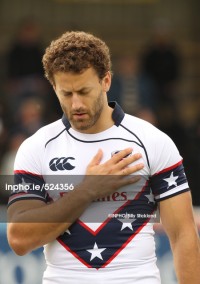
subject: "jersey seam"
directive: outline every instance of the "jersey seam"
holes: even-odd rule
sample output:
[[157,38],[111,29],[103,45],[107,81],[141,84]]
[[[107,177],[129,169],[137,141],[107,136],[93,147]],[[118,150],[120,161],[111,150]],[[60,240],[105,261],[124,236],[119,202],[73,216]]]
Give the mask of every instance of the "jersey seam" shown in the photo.
[[41,197],[37,197],[37,195],[34,196],[36,197],[29,197],[25,196],[27,197],[22,197],[11,200],[13,201],[8,202],[7,208],[14,203],[18,201],[27,200],[40,200],[44,202],[45,204],[46,202],[46,200],[45,199]]
[[74,136],[67,130],[67,133],[74,139],[80,142],[87,143],[95,143],[104,141],[113,140],[121,140],[129,142],[132,142],[143,148],[139,143],[133,140],[131,140],[123,138],[118,137],[108,138],[96,140],[86,141],[88,140],[82,140]]
[[186,192],[190,191],[190,190],[189,186],[188,188],[181,190],[170,195],[168,195],[159,199],[155,199],[157,203],[158,202],[159,202],[170,198],[183,193]]
[[120,126],[130,133],[137,138],[140,143],[141,143],[140,148],[141,146],[144,150],[147,161],[147,163],[150,170],[150,164],[148,156],[147,151],[143,143],[137,135],[129,129],[122,124],[120,124]]
[[45,145],[45,149],[49,143],[60,136],[66,129],[66,126],[62,131],[52,138],[47,141]]

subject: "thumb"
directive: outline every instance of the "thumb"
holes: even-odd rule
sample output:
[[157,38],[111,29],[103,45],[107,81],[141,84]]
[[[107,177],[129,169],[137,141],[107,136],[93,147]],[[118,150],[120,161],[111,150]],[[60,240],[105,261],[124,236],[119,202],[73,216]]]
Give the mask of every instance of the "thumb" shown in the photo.
[[100,149],[99,149],[96,155],[93,157],[88,166],[94,166],[100,164],[101,161],[103,156],[103,151]]

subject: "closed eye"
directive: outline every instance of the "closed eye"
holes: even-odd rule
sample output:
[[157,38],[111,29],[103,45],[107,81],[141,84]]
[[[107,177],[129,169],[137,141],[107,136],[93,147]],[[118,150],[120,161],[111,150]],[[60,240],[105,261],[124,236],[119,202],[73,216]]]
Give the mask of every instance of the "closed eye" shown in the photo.
[[61,94],[65,97],[73,96],[71,95],[74,93],[71,92],[64,92]]
[[[81,96],[87,95],[91,92],[92,88],[82,88],[84,89],[77,90],[76,93]],[[62,96],[67,97],[69,97],[73,95],[73,92],[61,91]]]
[[90,92],[88,91],[79,91],[78,94],[81,95],[86,95]]
[[77,91],[78,94],[81,95],[86,95],[90,93],[92,89],[93,88],[87,88],[89,87],[85,88],[84,88]]

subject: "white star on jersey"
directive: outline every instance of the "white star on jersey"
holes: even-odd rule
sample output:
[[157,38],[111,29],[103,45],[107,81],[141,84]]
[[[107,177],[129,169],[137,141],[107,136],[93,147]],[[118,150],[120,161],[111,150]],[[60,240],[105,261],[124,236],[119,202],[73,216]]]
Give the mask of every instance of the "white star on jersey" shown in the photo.
[[94,259],[96,257],[102,260],[103,260],[101,253],[107,248],[105,248],[99,249],[96,243],[96,241],[93,248],[94,249],[87,250],[90,254],[91,252],[91,256],[90,261]]
[[177,186],[176,180],[178,179],[178,176],[173,176],[173,172],[172,172],[169,178],[163,179],[164,180],[168,183],[168,188],[173,185]]
[[144,196],[148,198],[148,203],[152,203],[150,202],[155,203],[154,197],[152,193],[151,191],[150,194]]
[[31,187],[32,183],[26,183],[23,177],[22,179],[22,183],[18,185],[21,185],[19,187],[19,191],[26,192],[27,193],[30,188],[30,185]]
[[120,231],[124,230],[126,227],[127,227],[133,231],[132,222],[133,222],[137,219],[127,219],[129,218],[125,219],[126,218],[122,219],[118,219],[121,223],[122,221],[122,226]]

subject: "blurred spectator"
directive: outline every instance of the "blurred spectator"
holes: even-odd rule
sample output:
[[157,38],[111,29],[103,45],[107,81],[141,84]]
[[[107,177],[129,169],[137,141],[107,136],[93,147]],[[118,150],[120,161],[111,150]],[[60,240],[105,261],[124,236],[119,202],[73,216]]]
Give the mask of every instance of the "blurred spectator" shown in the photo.
[[18,149],[21,144],[27,137],[24,133],[21,133],[19,132],[10,137],[8,142],[8,146],[7,150],[3,156],[3,158],[1,162],[0,173],[2,175],[13,175],[14,162],[16,154]]
[[13,174],[14,162],[16,154],[18,149],[21,144],[27,137],[25,134],[21,133],[16,133],[15,135],[11,136],[10,137],[7,142],[8,143],[7,147],[7,151],[5,152],[1,161],[0,168],[0,176],[1,174],[0,183],[1,190],[0,195],[0,203],[3,204],[7,204],[8,198],[10,194],[10,191],[6,191],[5,189],[5,185],[8,184],[12,184],[13,182]]
[[35,97],[25,99],[21,104],[16,114],[13,126],[13,132],[24,133],[28,137],[32,135],[33,134],[46,123],[44,116],[44,106],[43,101]]
[[6,125],[5,120],[5,105],[1,97],[0,104],[0,166],[1,164],[1,159],[6,147],[6,140],[8,135],[8,131],[7,129],[8,125]]
[[197,112],[197,118],[193,113],[193,119],[189,118],[188,115],[185,118],[185,136],[180,138],[182,138],[181,144],[183,145],[183,147],[184,165],[186,169],[188,179],[192,193],[193,199],[193,204],[197,206],[200,206],[200,198],[199,181],[198,176],[199,178],[200,168],[200,111],[199,113],[200,107],[200,99],[198,105],[198,98],[194,96],[194,101],[191,103],[188,102],[184,109],[184,113],[187,113],[188,109],[191,108],[190,112],[191,111],[195,113],[195,109]]
[[[200,205],[200,199],[198,175],[200,170],[200,144],[199,127],[196,120],[194,119],[195,107],[192,102],[192,98],[180,107],[179,106],[179,102],[180,98],[178,97],[177,90],[178,82],[180,74],[180,56],[175,43],[172,38],[170,23],[163,19],[158,21],[154,27],[152,40],[146,49],[141,59],[142,65],[142,73],[146,75],[152,82],[154,87],[153,89],[155,101],[155,109],[158,123],[157,125],[160,129],[168,134],[174,141],[178,147],[181,154],[184,158],[184,165],[186,169],[188,181],[191,188],[193,199],[193,205]],[[180,113],[180,112],[182,112],[182,119]],[[195,103],[197,106],[197,101]]]
[[175,121],[174,118],[176,114],[176,103],[177,81],[179,77],[180,69],[180,62],[179,53],[172,39],[171,32],[170,23],[166,20],[162,19],[157,21],[154,27],[153,32],[153,36],[150,42],[146,48],[141,60],[142,62],[142,72],[151,80],[154,87],[152,91],[153,91],[154,95],[156,112],[158,120],[158,125],[163,130],[169,133],[171,131]]
[[13,112],[17,110],[21,103],[25,98],[36,96],[44,99],[47,94],[49,90],[48,85],[45,79],[43,74],[42,59],[43,51],[41,47],[41,31],[39,25],[34,19],[26,18],[20,25],[17,31],[16,36],[9,51],[7,55],[7,78],[5,87],[5,91],[8,101],[13,103],[11,105],[9,102],[10,111]]
[[8,54],[8,78],[14,79],[18,79],[30,75],[43,75],[43,70],[41,60],[42,56],[42,52],[40,44],[40,28],[38,24],[32,19],[25,19],[21,24],[17,32],[16,37]]
[[12,126],[9,127],[10,131],[6,135],[3,145],[4,152],[3,150],[0,156],[0,174],[1,176],[0,181],[0,185],[2,189],[0,193],[0,198],[1,202],[7,203],[7,199],[10,192],[4,190],[6,183],[12,183],[12,179],[14,164],[16,153],[19,147],[24,140],[31,135],[36,132],[39,128],[45,124],[44,115],[44,106],[43,101],[35,97],[31,97],[25,99],[20,105],[18,110],[13,117],[13,121]]
[[154,103],[152,93],[153,86],[148,85],[152,83],[146,76],[139,73],[139,67],[138,60],[134,56],[126,55],[117,59],[116,66],[116,71],[113,76],[112,83],[110,90],[108,94],[109,100],[115,100],[119,102],[127,113],[138,116],[154,124],[156,123],[154,112]]

